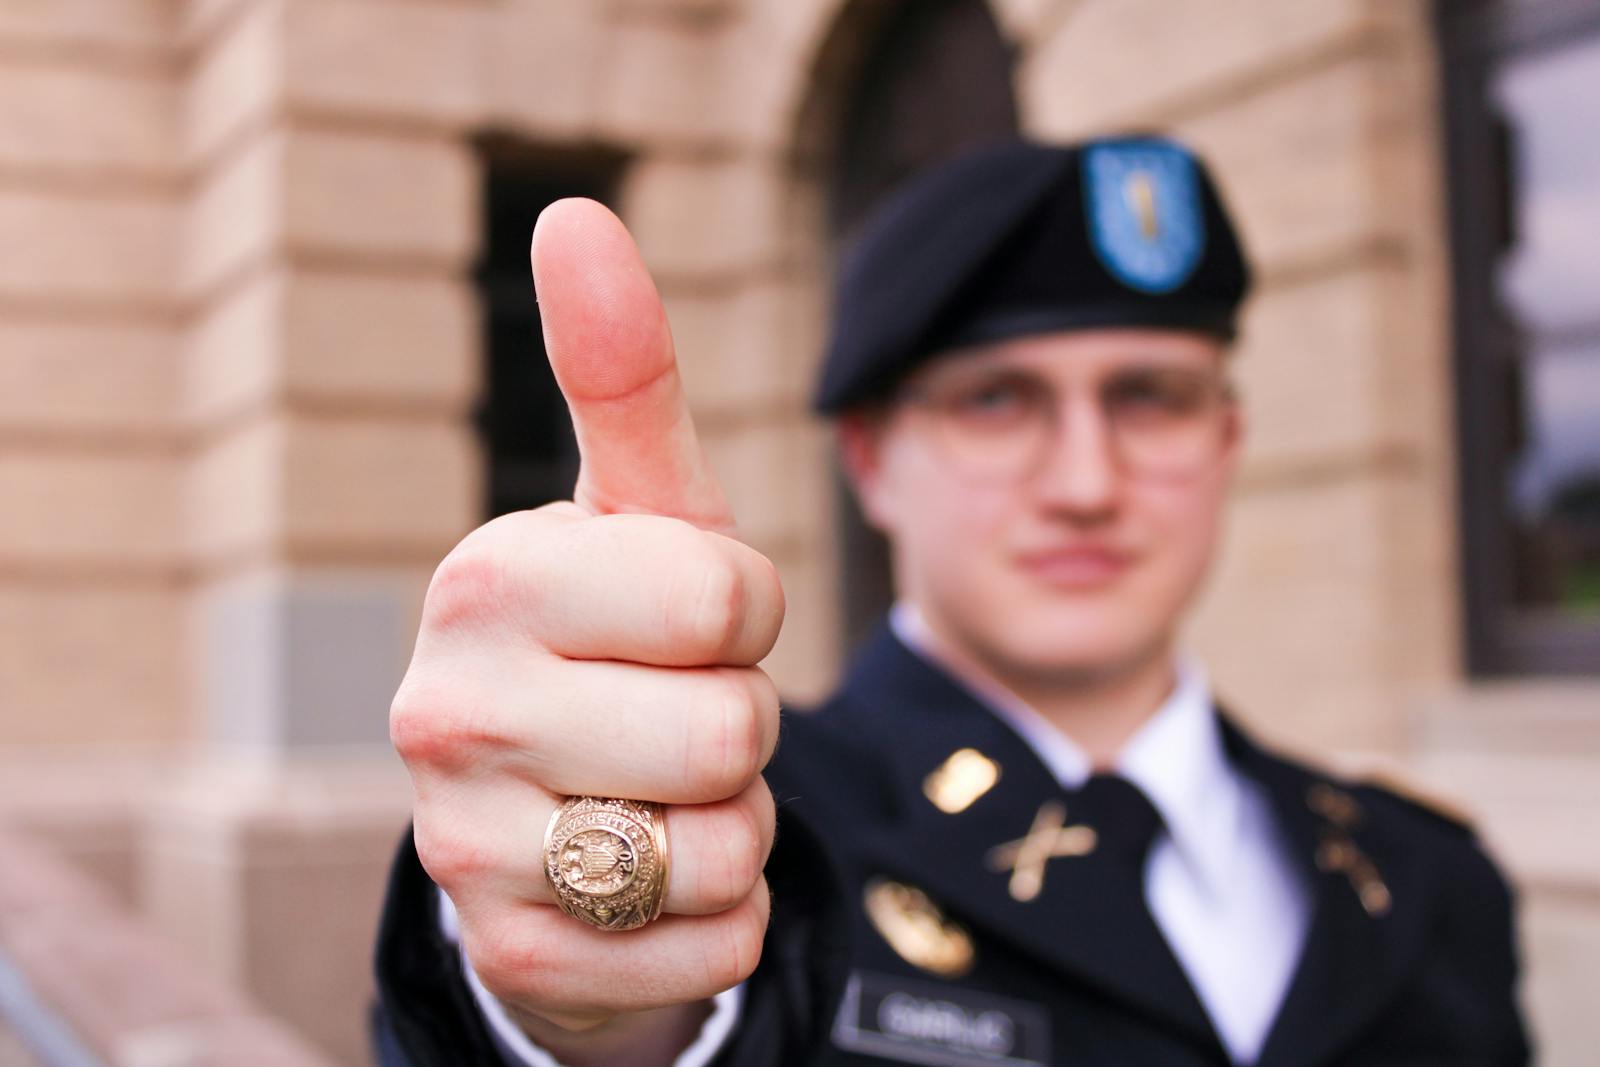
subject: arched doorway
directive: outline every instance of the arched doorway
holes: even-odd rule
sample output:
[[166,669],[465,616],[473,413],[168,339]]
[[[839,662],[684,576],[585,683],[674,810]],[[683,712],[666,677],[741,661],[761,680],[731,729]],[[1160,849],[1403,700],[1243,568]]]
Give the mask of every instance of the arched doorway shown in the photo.
[[[825,227],[831,263],[852,232],[883,198],[913,173],[972,146],[1017,133],[1018,117],[1013,85],[1014,47],[1004,38],[985,0],[858,0],[840,14],[816,58],[811,93],[798,137],[800,167],[819,195],[817,218]],[[892,596],[887,549],[883,539],[865,523],[841,479],[837,523],[840,612],[846,648],[854,645],[880,618]]]

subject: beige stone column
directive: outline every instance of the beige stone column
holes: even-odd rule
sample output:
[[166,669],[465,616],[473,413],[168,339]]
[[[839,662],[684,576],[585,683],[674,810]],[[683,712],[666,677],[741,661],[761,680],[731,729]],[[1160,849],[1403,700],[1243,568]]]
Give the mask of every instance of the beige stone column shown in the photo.
[[406,823],[410,790],[387,741],[387,709],[409,653],[425,583],[437,561],[479,519],[480,467],[469,418],[479,378],[477,323],[467,274],[478,244],[478,176],[468,128],[478,119],[484,2],[392,3],[363,0],[233,0],[187,4],[180,33],[188,60],[180,136],[187,186],[174,288],[184,310],[178,407],[184,443],[180,494],[195,751],[151,801],[141,884],[146,911],[193,955],[348,1064],[365,1062],[365,1011],[371,995],[370,956],[388,859]]
[[196,576],[191,609],[202,733],[211,740],[267,747],[384,742],[386,709],[413,633],[419,593],[433,564],[477,518],[479,473],[467,417],[477,381],[477,338],[465,273],[477,243],[476,176],[471,151],[460,129],[471,88],[478,4],[406,5],[387,13],[359,3],[307,4],[244,0],[197,24],[184,132],[195,187],[185,222],[179,289],[192,314],[184,345],[183,417],[190,442],[183,504],[188,553]]

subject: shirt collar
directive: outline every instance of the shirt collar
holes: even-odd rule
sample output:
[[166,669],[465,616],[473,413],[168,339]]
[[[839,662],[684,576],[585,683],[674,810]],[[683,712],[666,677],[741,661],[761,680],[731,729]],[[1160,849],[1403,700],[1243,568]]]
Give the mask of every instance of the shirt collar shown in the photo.
[[[1227,758],[1207,676],[1197,660],[1181,656],[1176,665],[1177,684],[1160,708],[1135,732],[1118,755],[1116,770],[1148,795],[1180,855],[1211,888],[1224,889],[1239,824],[1244,783]],[[1092,773],[1092,762],[1082,748],[1014,693],[936,637],[916,605],[901,600],[892,607],[888,621],[895,636],[912,651],[947,672],[1023,739],[1063,788],[1075,791]]]

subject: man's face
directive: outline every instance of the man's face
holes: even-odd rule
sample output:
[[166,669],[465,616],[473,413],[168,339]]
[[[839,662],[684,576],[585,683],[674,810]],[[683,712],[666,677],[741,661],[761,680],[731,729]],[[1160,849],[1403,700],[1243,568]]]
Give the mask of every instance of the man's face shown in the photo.
[[1159,330],[1103,329],[1024,337],[940,356],[914,374],[880,415],[847,417],[840,426],[844,453],[868,517],[891,539],[898,593],[916,603],[938,635],[1003,678],[1031,682],[1102,677],[1169,653],[1179,618],[1198,588],[1214,549],[1224,500],[1238,449],[1239,415],[1224,380],[1222,345],[1197,334]]

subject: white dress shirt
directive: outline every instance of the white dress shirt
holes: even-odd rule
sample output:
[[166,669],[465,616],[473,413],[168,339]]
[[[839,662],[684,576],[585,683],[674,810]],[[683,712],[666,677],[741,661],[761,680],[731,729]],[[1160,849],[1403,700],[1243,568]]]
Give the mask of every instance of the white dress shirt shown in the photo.
[[[1159,927],[1185,971],[1233,1060],[1241,1065],[1255,1062],[1288,988],[1304,942],[1311,911],[1310,892],[1273,817],[1269,799],[1260,786],[1237,771],[1227,759],[1207,680],[1199,665],[1183,659],[1177,666],[1177,684],[1165,702],[1122,748],[1115,770],[1146,793],[1165,824],[1153,844],[1145,865],[1145,898]],[[1013,728],[1066,790],[1080,788],[1094,769],[1080,747],[1012,693],[944,649],[915,607],[902,601],[890,612],[891,627],[902,643],[946,671]]]
[[[1120,752],[1116,770],[1147,794],[1164,821],[1145,862],[1145,896],[1155,920],[1189,978],[1232,1059],[1240,1065],[1255,1062],[1287,990],[1305,939],[1311,911],[1309,889],[1289,856],[1263,789],[1234,769],[1227,759],[1207,680],[1196,662],[1179,661],[1174,691]],[[890,627],[905,646],[951,675],[1018,734],[1065,789],[1081,788],[1094,769],[1082,749],[1014,694],[942,646],[914,606],[901,601],[890,611]],[[478,979],[463,951],[462,969],[502,1054],[519,1067],[561,1067],[551,1055],[532,1043]],[[674,1063],[674,1067],[704,1067],[719,1052],[739,1020],[743,986],[720,993],[698,1038]],[[441,925],[450,942],[459,944],[456,913],[447,895],[439,893]]]

